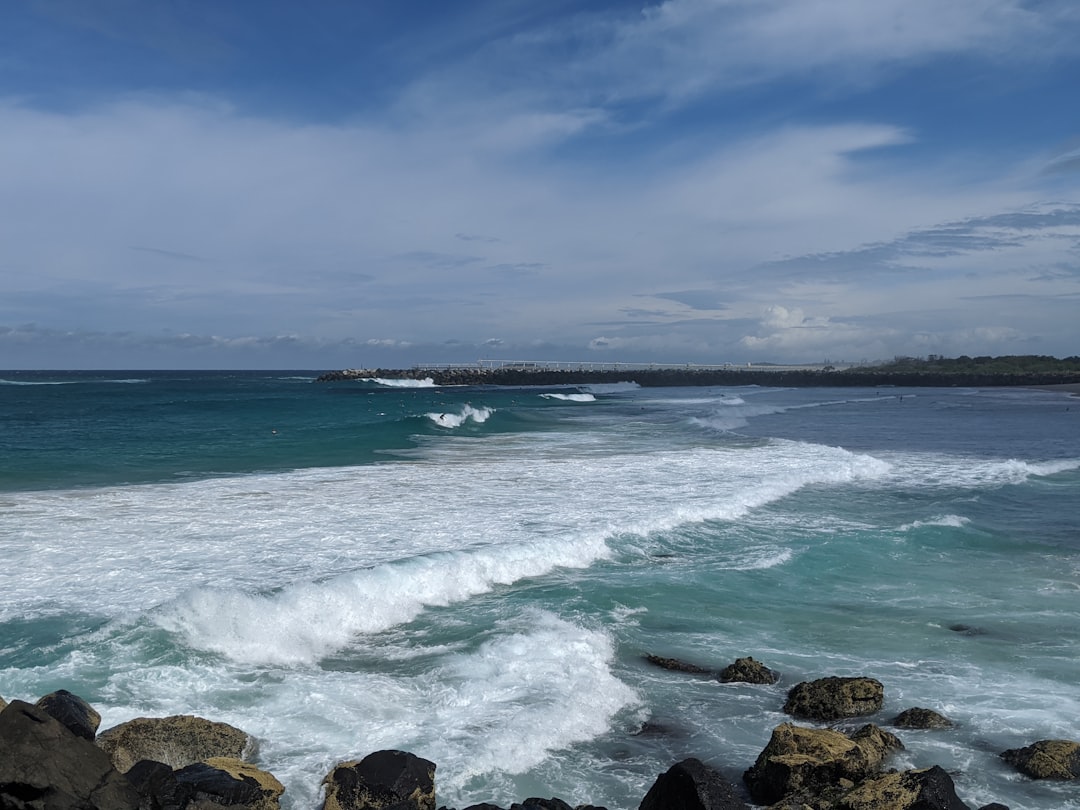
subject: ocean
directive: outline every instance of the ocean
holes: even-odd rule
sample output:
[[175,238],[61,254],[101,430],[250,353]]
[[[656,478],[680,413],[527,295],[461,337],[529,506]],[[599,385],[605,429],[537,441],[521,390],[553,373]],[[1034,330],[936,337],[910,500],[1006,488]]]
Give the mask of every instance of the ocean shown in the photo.
[[[1080,786],[1029,780],[1012,771],[996,754],[1043,739],[1080,739],[1080,401],[1057,392],[1021,389],[641,388],[631,378],[614,385],[537,388],[440,387],[391,379],[318,384],[310,372],[0,372],[0,697],[31,701],[61,687],[84,697],[102,714],[102,729],[139,716],[194,714],[237,726],[260,739],[257,763],[286,784],[285,808],[318,808],[320,781],[336,762],[391,747],[435,761],[437,800],[450,807],[542,797],[634,810],[658,774],[685,757],[699,757],[737,783],[781,722],[785,692],[800,681],[833,675],[875,677],[885,685],[885,709],[867,720],[883,725],[910,706],[937,709],[957,724],[943,731],[896,731],[907,747],[889,764],[898,769],[941,765],[972,808],[997,800],[1016,810],[1080,808]],[[775,687],[728,683],[651,666],[647,653],[718,669],[748,654],[782,674]]]

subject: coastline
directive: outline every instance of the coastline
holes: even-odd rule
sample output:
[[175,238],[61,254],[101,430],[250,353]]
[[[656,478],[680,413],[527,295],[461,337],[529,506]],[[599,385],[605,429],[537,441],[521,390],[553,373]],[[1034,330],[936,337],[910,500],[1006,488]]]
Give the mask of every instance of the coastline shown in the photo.
[[863,370],[785,370],[696,368],[582,369],[537,369],[513,367],[484,368],[463,366],[454,368],[368,369],[347,369],[323,373],[315,380],[320,383],[388,379],[429,380],[440,386],[465,385],[522,386],[607,384],[633,382],[643,387],[761,386],[780,387],[1024,387],[1080,393],[1080,373],[1031,373],[903,372]]

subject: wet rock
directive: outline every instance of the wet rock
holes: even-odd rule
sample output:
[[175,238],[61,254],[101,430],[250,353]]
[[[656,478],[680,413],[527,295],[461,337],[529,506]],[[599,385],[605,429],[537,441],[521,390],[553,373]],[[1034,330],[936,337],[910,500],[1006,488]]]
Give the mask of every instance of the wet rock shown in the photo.
[[987,632],[984,629],[961,623],[958,623],[949,625],[948,629],[953,632],[968,636],[974,636],[983,635]]
[[744,778],[754,801],[760,804],[773,804],[786,797],[799,794],[812,796],[839,792],[853,787],[855,783],[877,772],[888,755],[903,748],[901,741],[893,735],[871,724],[865,725],[849,736],[835,730],[806,728],[785,723],[774,729],[770,740]]
[[916,729],[939,729],[948,728],[954,725],[949,719],[935,711],[923,708],[913,707],[902,712],[891,721],[891,725],[901,728]]
[[1066,740],[1043,740],[1023,748],[1006,750],[1000,754],[1001,758],[1025,775],[1035,779],[1059,779],[1068,780],[1080,778],[1080,743]]
[[21,701],[13,701],[0,712],[0,777],[0,807],[15,810],[42,808],[50,810],[138,810],[139,796],[136,790],[113,766],[107,754],[87,740],[77,736],[41,709]]
[[93,741],[100,723],[100,714],[83,699],[66,690],[61,689],[40,698],[35,705],[55,719],[77,736]]
[[712,670],[707,669],[678,659],[658,656],[651,654],[646,654],[644,657],[646,661],[655,666],[671,671],[675,671],[693,674],[712,674]]
[[954,783],[948,773],[936,765],[927,769],[890,773],[868,779],[846,794],[834,806],[836,810],[914,810],[970,810],[956,795]]
[[184,788],[190,789],[193,802],[213,802],[213,806],[240,807],[250,810],[278,810],[280,797],[285,789],[276,778],[250,764],[234,758],[219,757],[189,765],[176,771],[174,775],[178,784]]
[[324,779],[326,793],[323,810],[435,810],[435,788],[434,784],[435,764],[406,752],[390,750],[372,753],[363,759],[338,764]]
[[726,667],[719,673],[718,678],[722,683],[741,682],[755,684],[775,684],[779,679],[779,674],[775,672],[751,657],[738,658],[733,664]]
[[188,783],[182,784],[178,781],[174,771],[166,764],[149,760],[141,760],[133,765],[125,775],[138,792],[141,799],[141,806],[153,810],[184,810],[194,795],[194,788]]
[[716,771],[695,758],[689,758],[672,766],[669,770],[658,777],[640,804],[638,810],[748,810],[748,805],[738,795],[734,787]]
[[883,684],[876,679],[865,677],[829,677],[798,684],[789,691],[783,711],[796,717],[827,722],[839,719],[870,714],[881,710],[884,700]]
[[250,735],[230,725],[188,715],[160,718],[137,718],[104,731],[98,735],[97,744],[110,755],[115,767],[122,772],[127,772],[136,762],[146,759],[162,762],[176,769],[214,757],[247,758],[254,750],[254,740]]
[[2,711],[8,705],[6,701],[1,697],[0,698],[0,711]]
[[512,804],[510,810],[574,810],[574,808],[563,800],[554,797],[549,799],[535,798],[529,798],[520,803],[516,803]]
[[978,810],[1011,810],[1008,806],[995,802],[979,807]]

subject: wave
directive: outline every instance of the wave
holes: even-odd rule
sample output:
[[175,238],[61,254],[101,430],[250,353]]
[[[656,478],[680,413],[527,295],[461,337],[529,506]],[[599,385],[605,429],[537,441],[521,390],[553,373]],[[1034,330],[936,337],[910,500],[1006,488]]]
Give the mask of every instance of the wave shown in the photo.
[[975,459],[958,456],[945,456],[934,454],[901,454],[894,457],[895,475],[903,480],[906,485],[973,489],[1023,484],[1033,478],[1042,478],[1080,469],[1080,459],[1065,459],[1037,462],[1014,459],[998,460]]
[[444,412],[438,413],[432,412],[424,415],[438,426],[451,429],[460,427],[470,421],[476,424],[483,424],[495,413],[495,409],[485,407],[475,408],[466,403],[458,413]]
[[364,382],[374,383],[382,386],[398,388],[427,388],[440,387],[434,382],[433,378],[416,379],[376,378],[360,378]]
[[61,380],[20,380],[0,379],[0,385],[21,386],[45,386],[91,384],[148,384],[150,380],[143,378],[101,379],[83,378],[85,379]]
[[955,528],[960,528],[970,523],[970,519],[962,516],[951,514],[928,520],[917,520],[899,527],[899,530],[905,532],[929,526],[937,526]]
[[312,665],[328,654],[347,647],[357,636],[381,632],[414,619],[427,608],[458,603],[528,577],[542,576],[558,568],[584,568],[610,552],[602,536],[574,536],[555,541],[484,547],[480,549],[433,553],[363,569],[322,582],[297,583],[272,593],[252,593],[208,587],[196,588],[154,612],[153,620],[164,629],[181,635],[190,647],[221,654],[235,661],[257,664]]
[[591,393],[564,394],[562,393],[544,393],[539,395],[543,398],[565,401],[578,402],[596,402],[596,397]]

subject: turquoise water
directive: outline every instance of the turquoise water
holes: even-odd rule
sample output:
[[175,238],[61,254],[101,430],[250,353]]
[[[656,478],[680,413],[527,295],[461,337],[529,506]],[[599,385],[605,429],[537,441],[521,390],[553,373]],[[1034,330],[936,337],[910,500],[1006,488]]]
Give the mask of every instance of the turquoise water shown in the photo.
[[[438,802],[451,806],[548,796],[630,810],[673,761],[697,755],[737,782],[777,726],[786,689],[803,680],[830,675],[873,675],[887,687],[881,724],[911,705],[934,708],[958,722],[954,730],[900,732],[906,746],[894,767],[945,766],[970,806],[999,800],[1015,810],[1080,806],[1076,785],[1034,783],[1004,768],[996,753],[1045,738],[1080,739],[1076,654],[1080,633],[1080,401],[1056,393],[1010,389],[643,389],[632,385],[531,389],[406,387],[394,382],[315,384],[310,373],[5,372],[0,384],[0,696],[28,699],[65,687],[93,702],[107,727],[134,717],[190,712],[236,725],[261,738],[260,764],[285,782],[287,807],[317,807],[319,780],[336,761],[383,748],[408,749],[437,763]],[[776,687],[731,685],[650,668],[641,658],[646,651],[718,668],[749,654],[783,673]],[[636,734],[646,720],[664,726],[663,734]]]

